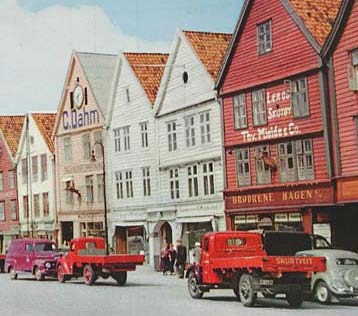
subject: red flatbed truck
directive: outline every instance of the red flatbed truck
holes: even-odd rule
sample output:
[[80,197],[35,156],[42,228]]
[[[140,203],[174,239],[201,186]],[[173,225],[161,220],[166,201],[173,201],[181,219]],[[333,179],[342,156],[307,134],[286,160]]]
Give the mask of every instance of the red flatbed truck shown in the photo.
[[290,307],[298,307],[302,304],[305,294],[309,292],[312,273],[326,271],[326,257],[309,257],[295,256],[296,251],[311,247],[311,242],[309,234],[299,233],[286,233],[272,232],[264,234],[253,232],[228,231],[208,233],[202,238],[202,250],[200,263],[191,265],[185,274],[188,279],[188,290],[191,297],[198,299],[202,297],[204,292],[208,292],[212,289],[232,288],[239,301],[245,306],[249,307],[254,305],[257,299],[257,293],[261,292],[266,297],[273,297],[277,294],[285,294]]
[[69,252],[58,260],[57,265],[58,282],[63,283],[73,277],[77,278],[83,276],[86,285],[93,285],[99,277],[106,278],[111,277],[115,279],[120,286],[125,285],[127,278],[127,271],[134,271],[137,265],[142,265],[144,261],[144,255],[132,255],[126,254],[112,255],[106,255],[106,250],[104,238],[94,237],[84,237],[73,239],[69,245]]

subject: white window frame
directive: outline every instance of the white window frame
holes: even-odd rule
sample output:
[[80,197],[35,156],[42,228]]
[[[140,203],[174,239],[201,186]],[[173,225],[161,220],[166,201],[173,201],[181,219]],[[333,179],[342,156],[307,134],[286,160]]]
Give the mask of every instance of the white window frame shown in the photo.
[[22,180],[22,184],[26,184],[28,180],[28,162],[27,158],[23,158],[21,161]]
[[40,194],[34,194],[33,197],[34,214],[35,219],[36,218],[39,218],[41,216],[40,199]]
[[141,135],[141,142],[142,148],[148,148],[149,145],[148,140],[148,122],[143,122],[138,125],[140,125]]
[[298,140],[295,142],[296,146],[295,147],[296,150],[297,168],[298,181],[306,180],[310,180],[314,179],[314,171],[313,148],[313,143],[312,139],[304,139],[302,140]]
[[93,175],[87,175],[89,176],[85,176],[86,194],[86,202],[89,203],[94,203],[94,190],[93,179]]
[[297,79],[291,81],[291,96],[292,116],[295,118],[307,117],[310,113],[309,108],[308,87],[307,82],[307,78],[306,77]]
[[41,154],[40,157],[41,173],[41,182],[46,181],[48,178],[48,172],[47,159],[47,155],[45,154]]
[[237,183],[238,187],[246,186],[250,186],[251,185],[250,158],[250,150],[249,146],[244,148],[240,148],[236,149],[236,163]]
[[10,200],[10,206],[11,220],[15,221],[16,220],[18,219],[17,210],[17,201],[13,199],[14,200]]
[[199,194],[199,186],[198,165],[194,164],[195,165],[187,166],[187,167],[188,195],[190,197],[197,197]]
[[206,112],[201,112],[199,115],[200,119],[200,123],[201,139],[201,144],[210,143],[211,141],[211,122],[210,111],[204,111]]
[[89,160],[91,159],[91,138],[90,133],[86,133],[82,135],[83,154],[84,159],[88,161]]
[[114,151],[116,152],[120,152],[121,150],[121,128],[115,128],[117,129],[113,129],[114,141]]
[[255,166],[256,180],[256,184],[261,185],[266,184],[270,184],[271,182],[271,170],[264,162],[262,158],[262,157],[265,151],[269,157],[270,156],[270,152],[269,145],[260,145],[254,147],[255,157]]
[[246,95],[247,94],[243,93],[233,97],[234,115],[234,128],[236,129],[240,129],[247,128],[247,122],[246,101]]
[[104,188],[104,175],[102,174],[98,174],[96,175],[97,181],[97,188],[98,202],[104,202],[104,193],[105,195]]
[[184,119],[185,123],[185,127],[186,143],[186,147],[193,147],[196,145],[195,120],[195,115],[189,115],[191,116],[186,116]]
[[144,167],[142,168],[143,184],[143,195],[144,197],[148,197],[151,196],[151,188],[150,171],[150,167]]
[[8,173],[9,188],[11,189],[15,189],[16,187],[16,174],[15,170],[10,170]]
[[0,221],[5,221],[5,201],[3,200],[1,201],[0,202]]
[[211,195],[215,194],[215,169],[213,160],[208,162],[204,162],[202,165],[203,181],[203,191],[204,195]]
[[252,91],[252,105],[253,125],[255,126],[259,126],[266,125],[267,123],[267,113],[265,95],[265,89],[260,89],[258,90]]
[[170,195],[171,199],[175,200],[180,198],[180,191],[179,172],[179,168],[171,168],[173,169],[169,169],[169,173]]
[[279,164],[278,162],[280,178],[280,182],[284,183],[285,182],[289,182],[296,181],[297,179],[297,171],[295,155],[295,142],[293,141],[288,141],[290,142],[280,143],[278,145],[278,150],[277,148]]
[[44,217],[48,217],[49,215],[49,193],[47,192],[43,192],[42,195],[43,214]]
[[33,182],[38,182],[39,178],[39,169],[38,156],[36,155],[37,156],[32,156],[31,159],[32,175]]
[[168,152],[177,150],[177,134],[176,125],[176,121],[172,121],[167,123],[167,128],[168,146]]
[[272,51],[272,20],[269,20],[262,23],[257,26],[257,39],[258,51],[258,55],[263,55],[267,53]]
[[132,198],[134,197],[133,186],[133,180],[132,176],[133,174],[131,170],[127,170],[126,172],[125,170],[125,178],[126,196],[128,198]]
[[72,161],[72,138],[70,137],[64,137],[64,147],[65,161]]
[[2,172],[0,172],[0,191],[3,191],[4,189],[4,173]]
[[115,176],[116,190],[116,198],[119,199],[123,199],[124,197],[124,181],[123,172],[121,171],[117,171],[119,172],[115,172]]

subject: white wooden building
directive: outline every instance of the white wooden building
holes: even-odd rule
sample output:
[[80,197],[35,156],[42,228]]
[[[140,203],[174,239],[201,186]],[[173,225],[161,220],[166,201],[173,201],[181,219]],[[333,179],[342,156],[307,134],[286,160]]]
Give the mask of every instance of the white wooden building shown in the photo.
[[54,164],[54,145],[51,136],[54,124],[56,113],[28,113],[25,117],[25,122],[23,126],[20,142],[16,156],[19,212],[19,216],[20,236],[38,237],[50,239],[55,239],[56,231],[55,191]]
[[224,185],[223,174],[221,113],[214,89],[215,81],[231,37],[229,34],[185,31],[178,30],[176,34],[154,107],[156,119],[159,177],[159,204],[148,211],[150,253],[152,254],[151,263],[155,263],[161,247],[164,243],[175,242],[179,238],[183,239],[185,245],[190,249],[201,238],[202,234],[208,231],[225,229],[223,192]]
[[111,214],[110,236],[112,236],[113,245],[117,253],[136,253],[145,252],[148,256],[148,242],[147,209],[157,205],[159,195],[157,173],[157,147],[153,107],[168,55],[152,53],[121,53],[118,58],[111,106],[108,117],[108,143],[107,154],[109,158],[108,171],[110,184]]

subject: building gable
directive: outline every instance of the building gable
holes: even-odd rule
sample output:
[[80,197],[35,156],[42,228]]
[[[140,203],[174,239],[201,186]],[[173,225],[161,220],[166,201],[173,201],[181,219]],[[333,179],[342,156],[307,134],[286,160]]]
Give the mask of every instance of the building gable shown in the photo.
[[22,131],[25,120],[25,116],[21,115],[22,116],[0,116],[0,131],[2,134],[5,143],[8,149],[10,155],[14,160],[17,153],[20,143]]

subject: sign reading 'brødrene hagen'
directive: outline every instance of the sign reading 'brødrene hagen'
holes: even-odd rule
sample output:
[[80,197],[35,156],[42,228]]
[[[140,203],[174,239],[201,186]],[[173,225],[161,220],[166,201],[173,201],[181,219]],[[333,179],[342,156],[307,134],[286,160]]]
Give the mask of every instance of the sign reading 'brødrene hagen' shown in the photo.
[[88,110],[84,109],[86,108],[82,108],[82,110],[72,109],[70,112],[66,110],[63,111],[62,115],[62,119],[63,129],[67,131],[68,130],[72,130],[83,127],[94,125],[99,123],[99,114],[97,110],[96,109]]

